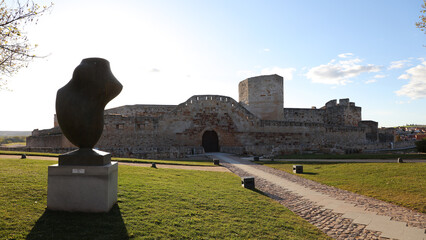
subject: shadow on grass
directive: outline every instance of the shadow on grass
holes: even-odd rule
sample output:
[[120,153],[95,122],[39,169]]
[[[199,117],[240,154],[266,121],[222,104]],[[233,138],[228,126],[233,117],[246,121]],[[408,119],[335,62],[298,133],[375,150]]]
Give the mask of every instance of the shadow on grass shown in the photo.
[[46,210],[36,223],[26,238],[27,240],[44,239],[129,239],[127,230],[123,220],[119,207],[116,203],[109,213],[73,213],[67,212]]
[[297,175],[318,175],[318,173],[310,172],[302,172],[304,173],[296,174]]

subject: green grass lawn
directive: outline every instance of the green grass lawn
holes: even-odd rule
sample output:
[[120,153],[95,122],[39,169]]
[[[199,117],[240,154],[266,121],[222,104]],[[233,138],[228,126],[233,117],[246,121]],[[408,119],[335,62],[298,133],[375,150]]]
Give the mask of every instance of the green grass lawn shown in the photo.
[[230,173],[145,168],[128,166],[119,166],[119,176],[118,203],[109,213],[97,214],[56,212],[45,210],[47,193],[47,166],[52,164],[52,161],[34,160],[0,159],[0,239],[196,239],[330,239],[317,229],[276,202],[257,192],[242,188],[240,178]]
[[293,164],[303,165],[304,174],[296,174],[299,176],[325,184],[382,200],[406,207],[421,212],[426,213],[426,163],[344,163],[340,163],[282,162],[280,163],[276,162],[261,162],[261,164],[291,173]]
[[50,153],[32,152],[14,151],[6,151],[0,150],[0,154],[9,155],[20,155],[25,154],[29,156],[44,156],[53,157],[58,156],[61,154],[54,153]]
[[[199,166],[214,166],[213,162],[212,160],[198,159],[173,160],[162,160],[144,159],[128,158],[124,158],[112,157],[111,159],[114,161],[124,162],[139,163],[150,163],[163,164],[176,165]],[[26,154],[30,159],[32,155],[33,156],[37,156],[56,157],[60,155],[61,154],[53,153],[48,153],[32,152],[10,151],[0,151],[0,154],[11,155],[19,155]]]
[[119,158],[113,157],[112,160],[115,161],[123,162],[142,163],[151,163],[162,164],[177,165],[198,166],[214,166],[213,161],[211,160],[188,159],[182,160],[158,160],[146,159],[126,158]]
[[350,154],[291,154],[275,156],[275,159],[396,159],[400,158],[405,159],[426,159],[426,153],[406,153],[404,154],[392,152],[386,153],[374,153],[366,154],[368,153]]

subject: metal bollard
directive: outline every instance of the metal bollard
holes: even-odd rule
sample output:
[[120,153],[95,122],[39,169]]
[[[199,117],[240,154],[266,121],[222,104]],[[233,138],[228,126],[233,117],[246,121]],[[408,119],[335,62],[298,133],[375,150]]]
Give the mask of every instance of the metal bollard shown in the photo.
[[303,166],[301,165],[293,165],[293,173],[303,173]]
[[253,190],[255,189],[255,181],[254,177],[242,177],[242,186],[245,188]]

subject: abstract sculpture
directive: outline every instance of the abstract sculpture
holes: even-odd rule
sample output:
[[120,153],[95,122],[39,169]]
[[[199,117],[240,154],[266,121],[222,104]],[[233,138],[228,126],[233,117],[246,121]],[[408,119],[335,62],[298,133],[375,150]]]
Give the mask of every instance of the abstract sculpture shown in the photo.
[[107,60],[100,58],[88,58],[83,60],[79,66],[75,69],[71,80],[65,86],[58,90],[56,101],[56,112],[59,125],[63,133],[71,143],[72,143],[81,149],[59,156],[59,165],[104,165],[110,163],[110,157],[106,157],[106,153],[92,149],[99,139],[102,133],[104,125],[104,109],[107,103],[117,96],[122,91],[122,86],[113,75],[110,69],[110,65]]
[[48,181],[47,208],[51,210],[78,212],[108,212],[117,201],[118,177],[118,162],[111,162],[111,157],[109,153],[92,149],[96,144],[102,134],[104,123],[104,109],[107,103],[121,92],[122,86],[112,74],[108,60],[97,58],[83,59],[79,66],[75,69],[71,80],[57,92],[56,105],[56,112],[59,125],[67,139],[80,149],[59,156],[58,164],[48,166]]

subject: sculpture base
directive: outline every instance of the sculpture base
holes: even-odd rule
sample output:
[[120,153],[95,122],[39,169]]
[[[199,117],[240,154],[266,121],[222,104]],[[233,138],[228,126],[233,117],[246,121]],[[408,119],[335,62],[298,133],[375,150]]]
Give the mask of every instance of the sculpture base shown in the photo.
[[108,212],[117,201],[118,171],[118,165],[116,161],[103,166],[60,166],[56,164],[48,167],[48,182],[47,205],[47,209],[74,212]]
[[74,165],[87,166],[101,166],[106,165],[111,163],[111,155],[110,153],[97,150],[89,148],[80,148],[80,149],[63,154],[59,156],[58,163],[60,166],[71,165],[76,166]]

